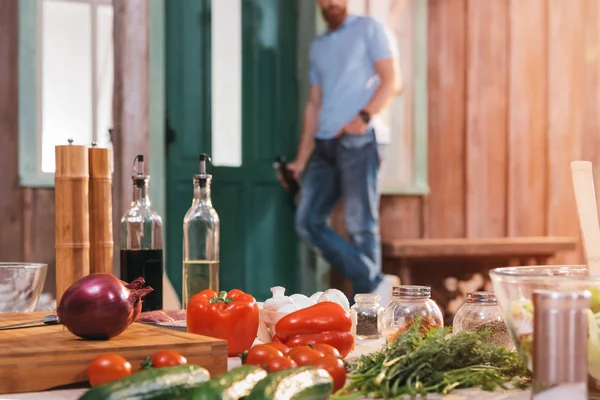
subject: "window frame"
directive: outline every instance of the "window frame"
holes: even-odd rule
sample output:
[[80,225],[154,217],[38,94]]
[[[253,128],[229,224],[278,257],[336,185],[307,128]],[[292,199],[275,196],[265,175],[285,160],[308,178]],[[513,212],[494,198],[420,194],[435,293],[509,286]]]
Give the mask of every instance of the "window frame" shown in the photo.
[[96,122],[97,118],[97,107],[96,59],[97,55],[96,20],[97,6],[102,5],[112,5],[111,0],[19,0],[19,132],[19,180],[21,186],[45,188],[54,187],[54,174],[42,171],[42,133],[40,124],[42,123],[42,88],[40,87],[42,70],[41,43],[43,29],[42,25],[43,21],[40,9],[44,1],[55,1],[90,4],[92,8],[92,22],[90,28],[92,32],[92,93],[94,109],[92,116],[92,129],[93,141],[97,140],[98,135]]
[[[38,92],[38,73],[41,69],[39,63],[41,59],[38,55],[39,27],[39,0],[19,0],[19,24],[18,55],[19,71],[18,88],[19,126],[18,132],[19,146],[19,182],[21,187],[40,188],[54,188],[54,174],[42,172],[41,155],[41,136],[38,131],[39,114],[41,109],[41,97]],[[164,41],[165,41],[164,0],[149,0],[150,25],[149,30],[150,41],[149,58],[149,92],[150,168],[152,172],[153,188],[153,205],[160,215],[165,216],[165,146],[164,136],[165,128],[165,89],[164,85],[165,57]],[[105,3],[112,3],[111,1],[101,0]]]

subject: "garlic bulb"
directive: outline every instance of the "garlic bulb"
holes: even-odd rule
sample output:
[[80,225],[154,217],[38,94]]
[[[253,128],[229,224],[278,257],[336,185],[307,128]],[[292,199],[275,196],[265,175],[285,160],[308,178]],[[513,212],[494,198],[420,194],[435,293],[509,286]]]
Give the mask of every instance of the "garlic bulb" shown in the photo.
[[277,286],[270,289],[273,294],[272,298],[265,300],[263,308],[266,310],[277,311],[281,308],[287,305],[291,305],[295,306],[294,300],[289,297],[285,296],[285,287]]
[[316,304],[323,293],[324,292],[320,291],[315,293],[311,296],[310,295],[310,299],[314,301],[315,303]]
[[350,308],[348,299],[343,292],[337,289],[328,289],[319,297],[318,302],[334,302],[341,305],[347,312]]
[[301,309],[309,307],[316,304],[316,301],[302,294],[294,294],[289,297],[293,299],[298,309]]

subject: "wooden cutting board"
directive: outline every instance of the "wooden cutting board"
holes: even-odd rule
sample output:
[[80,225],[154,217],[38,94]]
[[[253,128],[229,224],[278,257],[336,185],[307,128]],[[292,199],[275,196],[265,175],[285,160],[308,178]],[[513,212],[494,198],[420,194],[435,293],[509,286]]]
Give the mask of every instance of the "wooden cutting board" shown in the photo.
[[[155,326],[134,323],[121,335],[106,341],[91,341],[78,338],[61,325],[33,327],[20,329],[0,330],[0,394],[18,393],[45,390],[56,387],[87,381],[87,368],[91,360],[96,356],[103,353],[115,353],[122,356],[130,362],[134,370],[139,370],[144,358],[156,351],[164,349],[174,350],[186,357],[189,363],[201,366],[209,370],[212,377],[227,371],[227,345],[226,341]],[[47,312],[19,313],[0,314],[0,326],[31,321],[40,320]]]

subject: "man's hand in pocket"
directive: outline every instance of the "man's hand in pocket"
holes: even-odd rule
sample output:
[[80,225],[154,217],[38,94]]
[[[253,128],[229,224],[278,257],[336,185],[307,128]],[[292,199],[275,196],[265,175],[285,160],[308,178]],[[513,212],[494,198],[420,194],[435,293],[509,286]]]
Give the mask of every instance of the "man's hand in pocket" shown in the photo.
[[343,131],[344,132],[348,134],[356,135],[360,135],[366,133],[367,127],[367,125],[362,118],[358,115],[357,114],[350,122],[344,126]]

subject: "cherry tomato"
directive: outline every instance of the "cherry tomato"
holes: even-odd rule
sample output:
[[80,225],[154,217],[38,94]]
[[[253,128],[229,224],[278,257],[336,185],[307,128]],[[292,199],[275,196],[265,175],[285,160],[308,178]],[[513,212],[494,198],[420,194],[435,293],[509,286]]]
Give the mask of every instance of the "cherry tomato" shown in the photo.
[[276,348],[270,345],[266,344],[260,344],[253,347],[249,350],[247,355],[245,364],[248,365],[262,366],[270,359],[276,357],[283,357],[283,353]]
[[334,393],[340,389],[345,385],[346,379],[346,372],[344,364],[341,359],[331,355],[327,355],[314,361],[313,366],[325,369],[332,376],[334,383]]
[[162,350],[154,353],[151,358],[153,368],[159,368],[179,365],[183,365],[187,364],[187,359],[180,354],[174,351],[168,350]]
[[88,369],[88,378],[91,385],[93,387],[117,380],[123,378],[132,374],[132,369],[131,365],[127,360],[120,356],[115,354],[102,354],[95,357],[91,362]]
[[325,356],[327,355],[331,355],[337,357],[337,358],[341,358],[341,356],[338,350],[334,347],[328,344],[324,343],[318,343],[308,346],[311,347]]
[[297,367],[297,364],[291,359],[287,357],[282,356],[278,357],[274,357],[269,359],[264,366],[268,372],[275,372],[288,369],[295,368]]
[[280,351],[283,355],[287,355],[288,354],[290,350],[288,347],[281,343],[277,342],[270,342],[272,343],[268,343],[268,345],[275,348]]
[[288,357],[295,361],[298,366],[312,365],[315,360],[323,357],[323,354],[313,349],[308,346],[299,346],[291,349],[288,354]]

